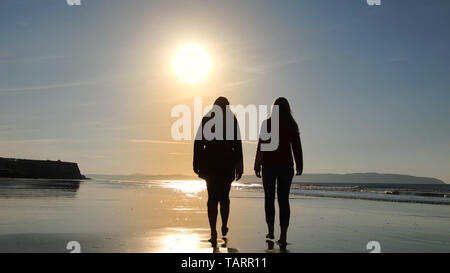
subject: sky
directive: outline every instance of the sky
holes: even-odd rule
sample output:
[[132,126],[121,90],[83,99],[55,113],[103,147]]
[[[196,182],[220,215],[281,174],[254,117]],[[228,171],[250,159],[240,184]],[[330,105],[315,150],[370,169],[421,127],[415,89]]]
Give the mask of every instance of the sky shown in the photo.
[[[192,142],[175,142],[171,137],[171,128],[176,119],[171,117],[171,109],[180,103],[192,106],[194,97],[201,96],[205,104],[210,104],[220,95],[227,97],[232,104],[271,105],[278,96],[285,96],[290,101],[293,113],[300,126],[306,173],[342,173],[365,172],[395,173],[434,177],[450,183],[450,34],[450,2],[446,0],[382,0],[381,6],[368,6],[365,0],[333,1],[318,0],[268,1],[258,0],[214,1],[82,0],[81,6],[68,6],[65,0],[2,0],[0,4],[0,157],[60,160],[78,162],[84,174],[192,174]],[[177,48],[187,44],[201,44],[211,57],[211,70],[203,82],[195,84],[183,83],[175,74],[171,66]],[[257,145],[244,143],[245,174],[251,174]]]

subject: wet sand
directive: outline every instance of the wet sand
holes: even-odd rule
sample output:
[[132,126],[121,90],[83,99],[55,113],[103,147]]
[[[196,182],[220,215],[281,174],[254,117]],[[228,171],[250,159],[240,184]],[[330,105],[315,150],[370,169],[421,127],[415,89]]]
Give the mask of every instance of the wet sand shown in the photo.
[[68,242],[75,241],[80,243],[82,252],[136,252],[143,253],[166,252],[200,253],[207,252],[370,252],[365,248],[369,241],[380,241],[382,252],[450,252],[450,206],[386,202],[332,198],[291,196],[291,224],[288,236],[289,245],[285,249],[272,242],[265,242],[264,204],[262,193],[233,189],[231,195],[231,211],[227,241],[221,239],[216,249],[207,241],[209,233],[206,211],[206,194],[203,182],[195,181],[136,182],[116,181],[55,182],[43,181],[7,181],[0,181],[0,252],[71,252],[65,248]]

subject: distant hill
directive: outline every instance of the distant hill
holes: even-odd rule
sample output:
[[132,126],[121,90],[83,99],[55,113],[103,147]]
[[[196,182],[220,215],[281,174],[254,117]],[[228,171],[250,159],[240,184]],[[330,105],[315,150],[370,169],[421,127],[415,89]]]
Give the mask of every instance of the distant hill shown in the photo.
[[[304,174],[299,177],[294,177],[294,183],[344,183],[367,184],[375,183],[384,184],[446,184],[442,180],[424,177],[417,177],[408,175],[390,174],[366,173],[355,173],[351,174]],[[131,180],[184,180],[199,179],[195,176],[177,175],[147,175],[143,174],[121,175],[97,175],[93,174],[88,176],[97,179]],[[254,175],[245,175],[241,181],[247,183],[251,183],[260,182],[260,180]]]
[[[443,181],[438,179],[425,177],[417,177],[408,175],[392,174],[366,173],[354,173],[350,174],[304,174],[299,177],[294,177],[293,182],[302,183],[340,183],[375,184],[447,184]],[[255,176],[245,176],[243,181],[255,181]]]

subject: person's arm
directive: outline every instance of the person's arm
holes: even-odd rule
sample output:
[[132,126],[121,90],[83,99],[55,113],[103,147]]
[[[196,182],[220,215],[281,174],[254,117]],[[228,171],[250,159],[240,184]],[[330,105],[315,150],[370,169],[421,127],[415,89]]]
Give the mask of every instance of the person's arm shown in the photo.
[[292,148],[296,164],[296,175],[301,175],[303,172],[303,155],[301,142],[300,135],[298,132],[293,134],[292,144]]
[[262,160],[262,152],[260,147],[261,145],[261,140],[258,141],[256,156],[255,158],[254,169],[255,173],[258,178],[261,178],[261,174]]
[[256,154],[254,166],[254,170],[257,177],[260,178],[261,178],[261,170],[262,166],[263,154],[261,150],[261,146],[262,142],[261,137],[261,133],[264,129],[267,132],[268,121],[266,119],[262,124],[260,130],[260,137],[258,141],[257,149]]
[[238,124],[236,117],[235,119],[235,139],[234,143],[235,143],[234,147],[236,156],[236,181],[240,180],[242,176],[244,171],[243,156],[242,142],[241,139],[240,128]]
[[200,126],[197,131],[197,132],[194,143],[193,163],[193,169],[196,174],[199,175],[200,171],[200,167],[203,154],[203,149],[204,141],[202,135],[202,126]]

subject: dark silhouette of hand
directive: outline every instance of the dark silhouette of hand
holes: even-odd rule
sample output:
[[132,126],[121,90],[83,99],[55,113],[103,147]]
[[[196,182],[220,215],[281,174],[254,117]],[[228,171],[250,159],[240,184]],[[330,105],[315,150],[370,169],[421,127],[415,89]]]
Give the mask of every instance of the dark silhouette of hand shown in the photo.
[[259,178],[261,178],[261,168],[257,169],[255,169],[255,175]]
[[194,171],[198,176],[199,174],[199,170],[198,169],[194,169]]
[[243,174],[243,171],[241,170],[237,170],[236,173],[236,181],[239,181],[241,178]]
[[297,170],[296,172],[296,176],[301,176],[302,174],[302,170]]

